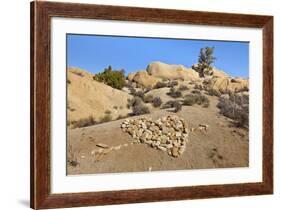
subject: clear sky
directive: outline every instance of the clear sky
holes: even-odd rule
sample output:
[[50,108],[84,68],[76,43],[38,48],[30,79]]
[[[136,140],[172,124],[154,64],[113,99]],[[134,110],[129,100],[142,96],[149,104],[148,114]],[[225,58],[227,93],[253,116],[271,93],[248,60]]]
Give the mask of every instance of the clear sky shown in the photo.
[[126,74],[139,70],[146,69],[147,65],[154,61],[159,61],[171,64],[182,64],[187,67],[189,67],[197,62],[200,49],[207,46],[210,47],[215,47],[214,55],[217,59],[213,65],[233,76],[237,76],[248,77],[249,67],[249,42],[243,42],[218,41],[198,40],[152,38],[132,37],[106,36],[87,35],[81,35],[67,34],[67,67],[78,67],[94,73],[100,72],[110,64],[114,69],[124,69]]

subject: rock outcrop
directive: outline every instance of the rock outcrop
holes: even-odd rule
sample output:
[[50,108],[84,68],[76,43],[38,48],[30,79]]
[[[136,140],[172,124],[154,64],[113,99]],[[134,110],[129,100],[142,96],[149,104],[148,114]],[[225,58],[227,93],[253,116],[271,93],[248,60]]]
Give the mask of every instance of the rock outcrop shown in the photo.
[[136,73],[135,74],[133,77],[132,81],[135,82],[140,85],[144,87],[150,87],[152,88],[159,80],[160,82],[160,79],[150,75],[145,71],[140,71]]
[[230,77],[228,74],[223,71],[218,69],[214,67],[212,69],[212,77],[215,78],[221,78]]
[[153,148],[160,150],[167,153],[169,155],[174,157],[178,157],[185,151],[187,142],[188,142],[189,130],[187,122],[183,119],[182,119],[175,115],[171,115],[160,118],[155,121],[150,118],[145,117],[137,119],[127,119],[121,123],[121,128],[122,130],[132,136],[134,141],[137,143],[143,143],[148,145]]
[[[111,112],[112,119],[116,118],[121,115],[125,116],[132,111],[127,108],[127,100],[133,96],[125,92],[111,87],[103,83],[93,80],[94,75],[81,69],[77,68],[69,68],[67,72],[67,114],[69,123],[90,117],[93,117],[97,122],[101,118],[105,116],[106,110]],[[114,101],[114,103],[111,102]]]
[[199,76],[197,72],[192,69],[188,69],[182,65],[170,65],[165,63],[159,62],[153,62],[148,65],[146,70],[148,73],[148,74],[158,78],[164,79],[175,80],[189,80],[191,81],[199,79]]
[[239,92],[244,91],[249,89],[249,84],[248,80],[239,78],[240,79],[233,79],[226,77],[221,77],[223,78],[218,78],[214,79],[213,83],[212,83],[210,88],[208,89],[213,89],[222,93],[231,92]]
[[127,77],[127,79],[131,82],[132,82],[136,74],[136,72],[131,72],[133,73],[129,73]]

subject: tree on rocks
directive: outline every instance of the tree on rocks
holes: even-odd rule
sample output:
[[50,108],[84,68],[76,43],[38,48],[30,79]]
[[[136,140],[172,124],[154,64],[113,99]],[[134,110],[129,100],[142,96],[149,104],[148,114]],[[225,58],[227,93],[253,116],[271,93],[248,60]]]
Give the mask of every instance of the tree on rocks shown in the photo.
[[214,47],[205,47],[200,49],[200,52],[198,60],[198,64],[193,66],[193,69],[197,71],[198,72],[200,77],[205,77],[205,71],[209,72],[212,71],[212,67],[211,65],[216,59],[217,58],[213,56],[214,52]]

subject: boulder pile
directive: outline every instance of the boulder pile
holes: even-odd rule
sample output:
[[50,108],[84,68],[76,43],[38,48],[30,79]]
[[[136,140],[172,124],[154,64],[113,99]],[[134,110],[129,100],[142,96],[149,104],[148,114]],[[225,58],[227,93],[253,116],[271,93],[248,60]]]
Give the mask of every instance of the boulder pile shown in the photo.
[[187,122],[181,118],[175,115],[165,116],[161,118],[154,121],[150,118],[146,117],[135,119],[128,119],[124,120],[121,124],[121,129],[133,137],[133,141],[137,143],[143,143],[148,145],[153,148],[160,150],[167,153],[169,155],[174,157],[178,157],[185,151],[187,142],[188,142],[189,130]]

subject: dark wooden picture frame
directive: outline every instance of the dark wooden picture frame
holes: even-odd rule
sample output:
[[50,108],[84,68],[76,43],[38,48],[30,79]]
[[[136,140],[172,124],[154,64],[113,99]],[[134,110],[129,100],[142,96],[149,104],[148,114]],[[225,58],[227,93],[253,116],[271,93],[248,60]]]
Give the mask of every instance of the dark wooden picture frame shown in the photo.
[[[36,1],[31,3],[31,193],[30,197],[31,201],[31,208],[38,209],[69,207],[146,202],[223,197],[234,196],[244,196],[266,194],[273,194],[273,16],[267,16],[206,12],[175,10],[143,8],[130,7],[108,6],[85,4],[45,2]],[[121,20],[163,23],[186,24],[208,25],[217,26],[229,26],[255,28],[261,28],[263,35],[263,158],[263,182],[236,184],[212,185],[181,187],[157,188],[134,190],[71,193],[61,194],[51,194],[50,183],[51,183],[50,170],[50,136],[51,128],[50,123],[51,119],[50,86],[50,43],[51,17],[83,18],[92,19]]]

